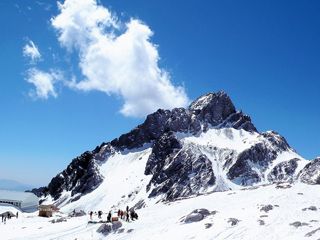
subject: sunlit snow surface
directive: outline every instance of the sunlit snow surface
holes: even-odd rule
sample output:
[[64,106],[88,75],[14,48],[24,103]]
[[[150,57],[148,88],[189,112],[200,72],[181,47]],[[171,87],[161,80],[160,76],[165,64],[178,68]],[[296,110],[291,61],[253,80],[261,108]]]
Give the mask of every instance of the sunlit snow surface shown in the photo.
[[[298,183],[287,189],[278,188],[274,185],[266,186],[253,189],[220,192],[170,203],[148,203],[147,207],[138,211],[140,217],[138,221],[127,223],[123,222],[124,233],[111,233],[106,239],[155,239],[200,239],[230,239],[234,240],[249,239],[255,240],[286,239],[320,239],[320,230],[309,237],[304,237],[309,233],[320,227],[320,216],[318,211],[302,210],[311,206],[320,207],[320,187],[315,185],[306,185]],[[88,217],[71,218],[66,222],[51,224],[48,219],[36,217],[35,214],[20,214],[19,219],[12,219],[5,224],[0,224],[1,239],[101,239],[105,237],[95,232],[100,225],[87,225]],[[211,211],[217,211],[217,213],[199,222],[187,224],[180,223],[179,219],[197,208],[205,208]],[[104,199],[92,199],[88,204],[102,206]],[[271,204],[274,209],[266,213],[260,210],[262,206]],[[230,217],[240,220],[238,224],[232,227],[228,221]],[[306,225],[296,228],[290,224],[298,221]],[[205,223],[211,223],[213,227],[205,229]],[[266,225],[260,225],[259,220],[263,220]],[[126,232],[133,228],[131,233]]]
[[[161,196],[150,199],[146,190],[151,177],[144,174],[146,164],[152,149],[147,145],[140,149],[118,152],[106,159],[99,167],[100,174],[104,177],[104,181],[97,189],[74,202],[68,203],[71,192],[64,192],[59,201],[61,212],[49,219],[37,217],[37,213],[31,214],[21,213],[19,218],[8,221],[6,225],[0,223],[0,239],[75,239],[79,240],[100,239],[136,240],[189,239],[197,239],[201,240],[212,239],[228,239],[233,240],[250,239],[269,240],[288,239],[292,240],[309,239],[320,239],[320,231],[311,232],[320,227],[320,210],[302,210],[311,206],[320,207],[320,186],[314,185],[306,185],[298,182],[292,185],[282,184],[280,189],[275,185],[268,185],[267,181],[261,183],[267,185],[247,188],[242,187],[227,179],[226,173],[222,166],[221,156],[227,152],[232,151],[238,154],[260,141],[264,141],[259,134],[227,128],[224,129],[209,129],[206,133],[202,133],[197,136],[179,133],[176,134],[182,143],[184,149],[188,148],[205,155],[212,161],[214,173],[217,178],[215,186],[205,191],[203,195],[173,202],[167,203],[161,201]],[[101,224],[88,224],[89,217],[67,218],[67,222],[53,223],[48,221],[56,218],[65,217],[74,210],[83,210],[87,213],[91,211],[115,212],[120,208],[124,210],[127,205],[131,207],[143,200],[145,204],[144,208],[138,210],[139,220],[134,222],[123,222],[123,233],[112,233],[105,237],[96,231]],[[275,165],[281,162],[296,158],[301,159],[298,164],[298,171],[303,168],[308,161],[303,159],[294,150],[280,153],[264,173],[263,180]],[[180,222],[181,218],[198,208],[205,208],[211,211],[217,211],[216,215],[212,215],[199,222],[185,224]],[[272,205],[273,209],[266,213],[260,209],[266,205]],[[239,219],[238,224],[231,226],[230,218]],[[289,224],[299,222],[303,225],[298,228]],[[46,203],[50,203],[53,199],[48,198]],[[102,217],[106,221],[106,213]],[[5,211],[0,206],[0,212]],[[94,220],[98,220],[96,216]]]

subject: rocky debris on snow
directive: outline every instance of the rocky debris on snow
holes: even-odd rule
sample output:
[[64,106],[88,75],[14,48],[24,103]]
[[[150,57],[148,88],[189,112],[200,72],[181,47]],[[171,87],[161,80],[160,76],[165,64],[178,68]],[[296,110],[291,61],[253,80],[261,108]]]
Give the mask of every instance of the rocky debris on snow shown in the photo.
[[56,223],[67,222],[67,219],[65,217],[61,217],[61,218],[51,220],[50,222],[52,223]]
[[273,206],[269,204],[267,205],[265,205],[259,209],[261,210],[259,211],[263,211],[267,213],[272,210],[273,210]]
[[316,232],[320,231],[320,228],[318,228],[306,234],[305,237],[309,237],[313,236]]
[[105,220],[101,220],[97,221],[90,220],[89,222],[88,220],[88,224],[94,224],[105,223],[109,223],[109,222]]
[[260,218],[267,218],[269,216],[267,215],[261,215]]
[[107,223],[103,224],[97,229],[97,232],[102,234],[106,236],[107,235],[110,233],[111,233],[112,229],[112,225],[110,224],[105,224]]
[[292,223],[289,225],[296,227],[297,228],[305,226],[308,226],[310,224],[303,222],[297,221]]
[[206,223],[205,226],[206,229],[208,229],[212,227],[214,225],[211,223]]
[[146,205],[145,201],[143,199],[139,201],[131,208],[134,210],[138,210],[145,207]]
[[231,226],[234,226],[236,225],[241,221],[235,218],[229,218],[228,221],[229,224],[230,222]]
[[277,184],[276,185],[276,189],[287,189],[292,187],[292,185],[288,183],[279,183]]
[[233,195],[237,193],[233,192],[232,193],[228,193],[228,195]]
[[130,233],[134,231],[134,229],[131,229],[127,230],[127,233]]
[[86,213],[82,210],[78,211],[72,211],[71,214],[70,212],[68,216],[71,217],[81,217],[86,215]]
[[119,221],[114,221],[116,222],[109,223],[105,223],[100,226],[97,230],[97,232],[102,234],[106,236],[107,235],[113,231],[114,232],[115,232],[122,227],[122,223]]
[[115,231],[121,228],[122,227],[122,223],[119,221],[116,221],[112,222],[112,230]]
[[307,208],[303,208],[302,211],[307,211],[308,210],[313,211],[317,211],[317,207],[315,206],[311,206]]
[[317,220],[312,220],[309,222],[320,222]]
[[124,232],[126,230],[123,228],[121,228],[117,230],[117,234],[118,232],[119,234]]
[[193,211],[189,214],[185,216],[180,219],[180,222],[186,223],[190,223],[197,222],[201,221],[210,215],[214,215],[218,212],[214,211],[210,212],[209,210],[203,208],[201,209],[197,209]]
[[302,193],[296,193],[299,195],[305,195]]
[[262,225],[260,226],[265,225],[265,221],[260,219],[258,221],[259,225]]

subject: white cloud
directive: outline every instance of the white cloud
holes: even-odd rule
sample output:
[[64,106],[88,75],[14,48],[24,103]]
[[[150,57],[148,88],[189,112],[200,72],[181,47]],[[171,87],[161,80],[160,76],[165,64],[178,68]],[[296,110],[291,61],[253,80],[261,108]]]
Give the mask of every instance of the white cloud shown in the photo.
[[55,84],[63,79],[62,76],[61,72],[54,70],[47,72],[42,71],[36,68],[32,68],[28,70],[27,74],[26,81],[34,85],[35,86],[35,90],[31,90],[29,93],[30,96],[34,98],[47,99],[50,95],[54,97],[58,96],[55,88]]
[[61,45],[71,51],[77,51],[79,55],[79,66],[84,79],[78,80],[74,80],[68,84],[73,88],[85,91],[90,91],[95,90],[104,92],[109,95],[121,96],[124,101],[121,111],[125,116],[130,116],[141,117],[160,108],[170,109],[176,107],[186,106],[189,101],[187,96],[183,87],[177,87],[172,84],[169,74],[163,69],[159,67],[159,56],[157,48],[150,40],[153,33],[147,25],[136,19],[131,19],[128,23],[124,24],[118,20],[107,8],[97,4],[96,0],[67,0],[62,4],[58,3],[60,11],[59,15],[51,19],[52,26],[58,31],[58,38]]
[[39,51],[37,46],[35,45],[33,41],[29,40],[29,41],[23,48],[23,55],[31,59],[31,63],[35,63],[37,61],[41,59],[41,55]]

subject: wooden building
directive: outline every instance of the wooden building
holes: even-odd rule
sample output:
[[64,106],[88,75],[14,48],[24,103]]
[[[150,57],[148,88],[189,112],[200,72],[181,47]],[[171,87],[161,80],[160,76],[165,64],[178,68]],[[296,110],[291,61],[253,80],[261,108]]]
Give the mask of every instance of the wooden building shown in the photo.
[[48,204],[50,205],[40,205],[39,208],[39,216],[44,217],[52,217],[54,211],[55,212],[59,210],[59,209],[52,204]]

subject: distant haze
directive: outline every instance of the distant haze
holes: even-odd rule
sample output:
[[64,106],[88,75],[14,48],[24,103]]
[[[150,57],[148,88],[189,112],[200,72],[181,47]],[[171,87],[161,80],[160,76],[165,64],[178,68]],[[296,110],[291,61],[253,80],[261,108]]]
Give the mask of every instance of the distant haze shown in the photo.
[[0,179],[0,189],[5,190],[10,190],[21,191],[30,190],[35,187],[34,186],[26,184],[24,184],[14,180],[4,179]]

